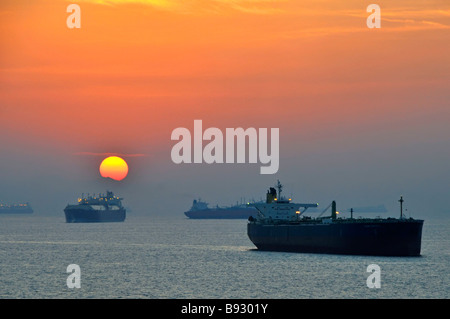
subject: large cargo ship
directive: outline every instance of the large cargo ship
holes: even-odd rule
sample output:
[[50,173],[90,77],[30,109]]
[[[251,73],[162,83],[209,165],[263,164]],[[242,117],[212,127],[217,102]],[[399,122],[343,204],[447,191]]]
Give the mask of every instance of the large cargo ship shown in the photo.
[[213,208],[209,208],[208,203],[200,200],[194,200],[192,206],[190,210],[183,213],[188,217],[192,219],[247,219],[254,214],[258,211],[254,208],[246,204],[237,204],[232,206],[226,207],[221,207],[217,206]]
[[282,185],[278,182],[278,193],[272,186],[267,194],[266,203],[252,205],[259,211],[256,215],[249,218],[247,228],[249,238],[259,250],[313,253],[390,256],[420,256],[423,221],[404,217],[402,208],[403,198],[400,198],[400,218],[339,218],[335,200],[331,205],[331,216],[319,218],[314,218],[307,216],[302,216],[309,207],[317,207],[317,204],[297,204],[281,197]]
[[112,191],[107,191],[106,195],[99,194],[98,196],[93,195],[89,195],[85,198],[84,195],[80,198],[78,198],[78,204],[72,205],[68,204],[64,210],[67,223],[77,223],[100,222],[123,222],[126,217],[126,209],[123,207],[121,202],[123,198],[120,198],[114,195]]
[[0,204],[0,214],[32,214],[33,210],[30,204],[28,203],[25,203],[21,204],[14,204],[10,205],[6,204]]

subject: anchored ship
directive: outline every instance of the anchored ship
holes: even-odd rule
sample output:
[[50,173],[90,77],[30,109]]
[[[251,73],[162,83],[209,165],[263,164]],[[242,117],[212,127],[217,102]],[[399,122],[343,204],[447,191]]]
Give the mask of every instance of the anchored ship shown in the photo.
[[4,204],[0,204],[0,214],[32,214],[33,210],[29,203],[23,203],[21,204],[16,204],[10,205]]
[[121,202],[123,198],[115,196],[113,192],[107,191],[106,195],[98,194],[98,196],[93,195],[89,195],[85,198],[83,193],[82,198],[78,198],[78,204],[72,205],[68,204],[64,210],[67,223],[76,223],[99,222],[123,222],[126,217],[126,209],[123,207]]
[[313,218],[303,215],[309,207],[317,207],[319,204],[297,204],[288,199],[281,197],[282,186],[278,180],[278,195],[275,188],[271,187],[267,193],[265,203],[251,204],[259,212],[254,216],[249,217],[247,228],[249,238],[259,250],[338,254],[390,256],[420,256],[423,221],[404,217],[402,205],[404,201],[402,196],[400,200],[400,218],[352,218],[339,218],[335,200],[331,204],[331,216]]
[[237,204],[232,206],[226,207],[221,207],[217,206],[214,208],[210,208],[207,202],[199,200],[193,200],[193,204],[190,210],[183,213],[188,217],[192,219],[247,219],[256,213],[256,209],[255,208],[245,204]]

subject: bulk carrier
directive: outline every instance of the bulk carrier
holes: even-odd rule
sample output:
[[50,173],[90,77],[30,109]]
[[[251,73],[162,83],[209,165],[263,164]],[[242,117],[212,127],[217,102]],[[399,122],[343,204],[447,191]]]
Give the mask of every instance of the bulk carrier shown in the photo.
[[84,197],[84,193],[78,200],[78,204],[74,205],[67,205],[64,210],[67,223],[76,223],[99,222],[123,222],[126,217],[126,209],[123,207],[121,202],[123,198],[120,198],[114,195],[112,191],[107,191],[106,195],[99,194],[97,197],[95,195]]
[[317,207],[319,204],[297,204],[288,199],[281,197],[282,186],[278,180],[278,193],[272,186],[267,193],[265,203],[249,204],[258,210],[255,217],[249,217],[247,228],[249,238],[259,250],[315,253],[390,256],[420,256],[423,221],[404,217],[402,205],[404,200],[400,197],[400,218],[352,218],[340,218],[336,209],[336,201],[331,202],[331,216],[319,218],[313,218],[302,215],[310,207]]

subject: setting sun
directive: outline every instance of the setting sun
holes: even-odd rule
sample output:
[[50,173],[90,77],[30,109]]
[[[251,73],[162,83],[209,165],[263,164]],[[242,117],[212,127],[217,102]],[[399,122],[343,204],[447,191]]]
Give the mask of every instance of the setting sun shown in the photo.
[[103,160],[100,166],[99,170],[102,177],[106,178],[110,178],[118,181],[122,180],[127,176],[128,172],[128,166],[126,162],[122,158],[115,156],[110,156]]

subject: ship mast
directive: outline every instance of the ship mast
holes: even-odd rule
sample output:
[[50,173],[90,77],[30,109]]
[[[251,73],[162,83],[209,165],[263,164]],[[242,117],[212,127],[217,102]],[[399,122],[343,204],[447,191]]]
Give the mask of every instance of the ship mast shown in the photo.
[[402,195],[399,201],[400,203],[400,214],[401,212],[400,217],[401,218],[403,218],[402,211],[402,206],[404,201]]
[[278,195],[280,201],[281,199],[281,193],[283,185],[281,184],[279,180],[277,180],[277,184],[276,186],[278,189]]

